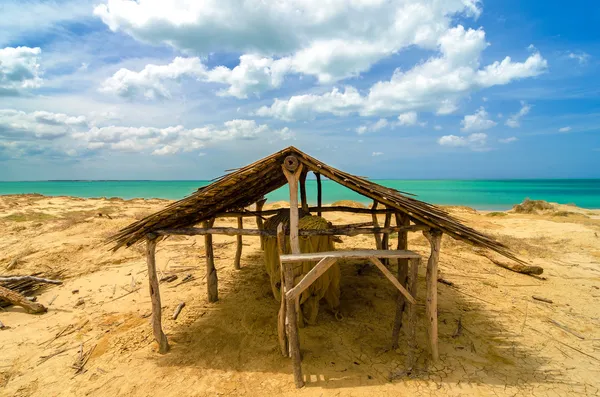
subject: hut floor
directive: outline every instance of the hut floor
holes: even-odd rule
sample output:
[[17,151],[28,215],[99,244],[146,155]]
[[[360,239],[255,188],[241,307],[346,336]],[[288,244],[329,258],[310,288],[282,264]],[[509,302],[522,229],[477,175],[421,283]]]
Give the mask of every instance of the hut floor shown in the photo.
[[[179,279],[161,286],[163,325],[172,349],[167,355],[158,355],[149,322],[150,303],[144,253],[140,246],[110,254],[101,242],[116,230],[165,205],[166,201],[53,198],[38,196],[1,196],[0,205],[0,269],[17,259],[17,267],[2,274],[30,274],[44,269],[63,270],[67,276],[64,285],[45,290],[37,299],[45,305],[56,296],[46,315],[34,316],[12,307],[0,312],[0,320],[7,328],[0,330],[0,396],[202,396],[229,395],[270,396],[295,395],[291,363],[278,352],[276,319],[279,305],[273,298],[257,238],[245,237],[241,271],[234,271],[235,237],[214,236],[215,258],[219,281],[219,303],[207,304],[204,274],[203,237],[174,237],[157,244],[157,266],[164,275],[177,274]],[[510,272],[492,264],[468,246],[443,237],[439,275],[455,285],[439,284],[440,363],[429,366],[424,351],[419,357],[417,368],[410,374],[404,373],[405,340],[397,351],[388,350],[394,313],[395,288],[376,269],[351,262],[342,264],[341,299],[342,320],[338,320],[322,305],[317,324],[300,330],[306,386],[299,394],[310,396],[348,395],[359,396],[435,395],[440,396],[479,395],[597,395],[599,387],[600,333],[600,212],[569,207],[567,211],[577,214],[565,217],[525,214],[494,216],[458,209],[451,211],[474,226],[511,245],[524,258],[545,268],[545,281]],[[344,239],[339,248],[373,248],[374,239],[366,235]],[[334,225],[370,221],[370,216],[326,213]],[[81,342],[85,353],[95,346],[84,372],[77,375],[71,365],[78,359]],[[409,248],[427,256],[427,243],[420,233],[409,235]],[[424,306],[417,307],[419,347],[425,348]],[[424,266],[420,272],[418,299],[424,302]],[[550,319],[584,336],[584,340],[560,329]],[[179,302],[187,303],[176,321],[171,316]],[[217,220],[217,225],[235,226],[236,219]],[[553,304],[531,300],[532,294],[553,300]],[[178,285],[188,273],[195,280]],[[74,306],[80,298],[85,304]]]

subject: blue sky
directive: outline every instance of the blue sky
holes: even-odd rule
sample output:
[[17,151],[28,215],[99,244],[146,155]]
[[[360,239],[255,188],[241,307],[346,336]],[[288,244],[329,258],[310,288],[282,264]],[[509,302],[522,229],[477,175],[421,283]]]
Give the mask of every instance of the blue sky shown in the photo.
[[95,0],[20,1],[2,0],[0,10],[0,180],[89,179],[205,179],[221,175],[225,169],[241,166],[291,144],[345,171],[377,178],[600,178],[600,9],[594,2],[438,0],[357,0],[221,1]]

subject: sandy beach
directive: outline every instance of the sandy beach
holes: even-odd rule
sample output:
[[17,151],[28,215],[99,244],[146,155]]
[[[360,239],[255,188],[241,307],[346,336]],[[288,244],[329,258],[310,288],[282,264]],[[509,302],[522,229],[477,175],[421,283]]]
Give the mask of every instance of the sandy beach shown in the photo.
[[[219,282],[219,303],[206,303],[204,237],[170,237],[156,250],[160,275],[176,274],[178,280],[161,285],[163,327],[173,348],[167,355],[158,355],[149,322],[150,303],[146,262],[141,245],[111,253],[104,240],[121,228],[166,206],[167,200],[86,199],[32,195],[0,196],[0,267],[2,275],[56,274],[65,284],[47,288],[37,299],[50,308],[45,315],[32,315],[15,306],[0,311],[0,320],[6,328],[0,331],[0,396],[204,396],[227,395],[387,396],[412,395],[461,396],[467,395],[526,396],[598,395],[600,385],[600,211],[559,204],[542,213],[480,212],[464,207],[448,207],[450,213],[476,229],[497,238],[527,262],[544,268],[543,279],[510,272],[497,266],[468,245],[443,236],[439,276],[450,283],[439,285],[440,363],[428,365],[423,305],[418,307],[419,360],[417,370],[408,376],[403,371],[406,351],[403,335],[399,350],[390,350],[389,342],[397,292],[378,270],[348,260],[342,264],[341,319],[324,309],[319,312],[318,324],[300,329],[306,387],[298,391],[294,387],[290,360],[282,357],[278,350],[276,318],[279,305],[273,298],[258,238],[245,236],[241,270],[234,270],[235,237],[215,236],[215,256]],[[340,248],[373,248],[373,236],[342,237]],[[370,215],[323,214],[336,225],[371,221]],[[410,233],[409,248],[426,256],[430,247],[421,233]],[[82,344],[84,352],[94,348],[83,373],[77,374],[71,365],[79,358]],[[419,301],[424,301],[424,267],[420,268]],[[235,219],[217,219],[217,226],[235,226]],[[176,321],[171,316],[180,301],[186,304]],[[553,301],[548,303],[532,299],[533,295]],[[266,210],[286,203],[268,203]],[[189,274],[193,281],[180,283]]]

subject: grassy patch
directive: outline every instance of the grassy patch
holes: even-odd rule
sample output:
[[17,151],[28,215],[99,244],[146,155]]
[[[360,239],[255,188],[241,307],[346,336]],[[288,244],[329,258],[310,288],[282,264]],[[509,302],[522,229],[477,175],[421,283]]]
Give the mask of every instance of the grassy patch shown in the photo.
[[57,219],[55,216],[48,214],[40,212],[26,212],[24,213],[15,213],[1,218],[2,220],[15,222],[44,221],[50,220]]
[[491,217],[500,217],[507,216],[507,214],[503,212],[489,212],[491,213],[487,213],[486,216]]

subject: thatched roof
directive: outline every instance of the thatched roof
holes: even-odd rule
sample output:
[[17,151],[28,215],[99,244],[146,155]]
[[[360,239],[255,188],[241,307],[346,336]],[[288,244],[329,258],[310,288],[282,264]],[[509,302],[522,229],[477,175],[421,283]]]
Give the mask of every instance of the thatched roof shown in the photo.
[[147,234],[157,230],[190,227],[226,211],[239,209],[251,205],[270,192],[281,187],[287,183],[281,166],[286,156],[294,155],[311,171],[319,172],[324,176],[362,195],[382,203],[388,208],[407,214],[414,222],[424,224],[440,230],[456,239],[464,241],[478,247],[488,248],[512,259],[519,261],[506,246],[490,237],[464,225],[441,208],[413,198],[409,194],[398,191],[336,169],[310,156],[294,147],[287,148],[224,176],[187,197],[171,204],[164,209],[126,227],[110,238],[108,243],[115,243],[114,250],[124,246],[129,246],[143,239]]

